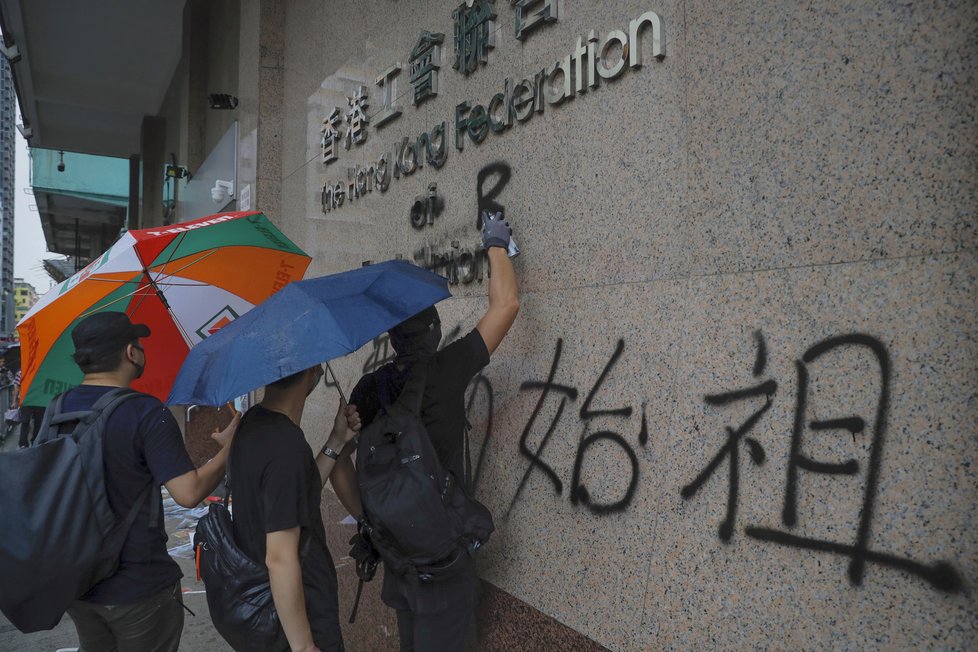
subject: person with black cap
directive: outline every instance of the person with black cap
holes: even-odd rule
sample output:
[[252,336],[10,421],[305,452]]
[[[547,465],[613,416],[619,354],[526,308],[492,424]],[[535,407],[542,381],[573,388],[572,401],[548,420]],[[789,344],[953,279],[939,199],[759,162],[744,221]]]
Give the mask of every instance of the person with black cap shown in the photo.
[[[177,652],[183,628],[182,571],[167,552],[161,494],[157,491],[141,506],[122,547],[117,571],[91,588],[67,609],[79,636],[81,650],[137,650],[149,652]],[[222,445],[221,451],[200,468],[195,468],[184,445],[180,429],[170,411],[154,396],[142,394],[121,403],[109,418],[103,438],[103,462],[107,495],[112,511],[122,521],[149,485],[164,485],[177,503],[188,508],[196,506],[217,487],[224,476],[228,446],[240,419],[236,414],[227,428],[211,436]],[[73,328],[74,358],[84,375],[82,384],[64,393],[62,412],[88,410],[104,395],[117,387],[127,387],[142,374],[148,361],[140,339],[151,336],[149,326],[132,323],[124,312],[108,311],[88,315]]]
[[[383,406],[391,405],[398,397],[414,365],[428,363],[421,416],[430,439],[443,467],[460,479],[468,480],[465,475],[465,416],[464,393],[471,379],[485,366],[512,326],[519,310],[519,290],[513,265],[508,255],[511,227],[499,214],[483,213],[482,239],[491,267],[488,289],[488,309],[471,332],[440,350],[441,324],[437,310],[431,306],[389,330],[389,338],[396,355],[394,361],[361,378],[350,395],[350,406],[358,411],[363,429],[370,424]],[[467,566],[457,577],[428,584],[413,583],[385,569],[382,600],[396,610],[401,652],[451,652],[464,650],[472,635],[478,581],[472,559],[464,559]],[[332,476],[339,500],[359,519],[362,515],[354,467],[345,450]]]

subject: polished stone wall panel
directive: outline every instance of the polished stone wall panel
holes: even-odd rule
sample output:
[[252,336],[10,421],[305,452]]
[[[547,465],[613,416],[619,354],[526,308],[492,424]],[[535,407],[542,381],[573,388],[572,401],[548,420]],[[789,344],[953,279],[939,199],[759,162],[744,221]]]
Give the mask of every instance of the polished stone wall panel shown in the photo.
[[[523,293],[520,319],[468,392],[476,492],[495,514],[497,530],[480,556],[481,575],[502,592],[612,650],[765,649],[971,649],[978,645],[978,608],[971,593],[939,591],[928,580],[937,561],[948,561],[968,588],[978,575],[976,436],[978,383],[975,227],[978,202],[977,23],[974,3],[761,5],[744,2],[562,2],[560,20],[516,41],[509,3],[497,1],[497,46],[468,78],[451,70],[453,2],[288,2],[284,22],[281,214],[272,217],[315,258],[308,275],[329,273],[430,248],[441,253],[478,243],[476,178],[500,161],[512,174],[500,197],[524,254],[514,260]],[[666,24],[666,58],[643,66],[478,144],[455,148],[454,107],[463,100],[485,105],[508,77],[518,81],[571,52],[577,36],[619,29],[650,9]],[[879,344],[891,361],[885,431],[867,547],[889,559],[910,560],[913,573],[868,561],[861,587],[849,582],[847,556],[760,540],[750,526],[844,546],[853,544],[863,504],[882,380],[870,349],[851,345],[811,362],[806,411],[797,419],[799,366],[807,349],[831,337],[854,335]],[[327,167],[319,162],[319,129],[325,109],[397,61],[406,66],[397,83],[403,114]],[[346,180],[346,168],[373,162],[403,136],[413,139],[444,120],[448,129],[448,160],[441,170],[428,166],[327,214],[320,207],[322,184]],[[410,104],[406,56],[422,29],[444,32],[439,96],[418,109]],[[731,488],[726,438],[766,404],[765,392],[714,406],[705,398],[769,383],[770,405],[739,444],[736,511],[728,542],[720,538]],[[798,420],[805,455],[823,462],[856,461],[855,475],[798,472],[796,526],[782,523],[793,430]],[[448,339],[471,330],[486,309],[486,277],[451,286],[455,298],[439,306]],[[372,615],[346,633],[349,650],[392,647],[391,614]],[[340,539],[348,536],[341,510],[327,493],[331,547],[340,569],[343,612],[354,588]],[[385,352],[380,341],[331,364],[346,389]],[[408,209],[435,182],[446,206],[432,226],[412,229]],[[303,417],[310,441],[318,442],[335,410],[336,392],[328,388]],[[863,431],[811,430],[811,422],[859,416]],[[715,458],[718,463],[690,496],[681,493]],[[368,82],[372,112],[380,109],[380,90]],[[559,343],[553,386],[540,401]],[[367,604],[379,610],[375,585]]]

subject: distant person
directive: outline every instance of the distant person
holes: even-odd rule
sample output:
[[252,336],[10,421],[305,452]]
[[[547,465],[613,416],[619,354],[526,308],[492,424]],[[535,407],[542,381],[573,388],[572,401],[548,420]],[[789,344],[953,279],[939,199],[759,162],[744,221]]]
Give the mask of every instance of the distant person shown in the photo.
[[[80,649],[86,652],[110,651],[177,652],[184,621],[179,565],[168,556],[161,495],[157,490],[140,508],[124,542],[115,574],[98,583],[67,609],[79,636]],[[122,403],[109,418],[102,443],[107,497],[115,516],[122,522],[148,486],[164,485],[176,503],[188,508],[196,506],[215,489],[224,476],[228,447],[240,419],[236,414],[227,428],[211,436],[223,446],[213,459],[196,470],[185,447],[179,427],[168,409],[157,398],[143,394]],[[98,312],[82,320],[71,333],[75,348],[74,358],[84,375],[81,385],[64,393],[62,412],[89,410],[100,398],[116,387],[127,387],[143,373],[148,360],[139,339],[151,336],[148,326],[132,323],[123,312]],[[70,554],[71,542],[65,541],[65,554]],[[151,512],[157,515],[151,525]]]
[[[471,379],[484,367],[515,321],[519,308],[519,293],[515,272],[507,251],[511,230],[500,214],[490,215],[483,213],[483,241],[492,268],[488,288],[488,308],[474,330],[437,352],[441,336],[441,324],[437,310],[431,306],[389,330],[390,342],[396,353],[394,361],[361,378],[351,394],[351,406],[357,409],[364,429],[371,423],[382,408],[395,402],[415,365],[428,364],[421,414],[428,435],[444,469],[465,482],[464,440],[466,423],[464,393]],[[465,565],[456,576],[423,584],[398,576],[385,566],[382,600],[396,611],[401,652],[451,652],[464,650],[473,630],[478,583],[473,560],[464,555],[460,562]],[[355,476],[356,472],[350,459],[344,455],[334,477]],[[338,495],[345,504],[353,504],[353,516],[363,515],[358,499],[342,495],[338,488]]]
[[38,433],[42,422],[45,409],[44,407],[20,405],[20,390],[22,379],[22,370],[18,370],[14,377],[13,400],[12,408],[19,408],[20,427],[19,448],[26,448],[32,444]]
[[280,650],[272,649],[267,652],[339,652],[345,649],[339,624],[336,569],[327,547],[324,525],[320,509],[322,489],[333,470],[337,458],[359,430],[359,418],[353,408],[340,403],[330,435],[318,455],[314,455],[300,424],[306,400],[324,374],[322,367],[318,365],[274,382],[266,387],[263,400],[246,413],[236,436],[229,467],[233,508],[234,539],[241,550],[254,561],[267,566],[273,600],[284,634]]

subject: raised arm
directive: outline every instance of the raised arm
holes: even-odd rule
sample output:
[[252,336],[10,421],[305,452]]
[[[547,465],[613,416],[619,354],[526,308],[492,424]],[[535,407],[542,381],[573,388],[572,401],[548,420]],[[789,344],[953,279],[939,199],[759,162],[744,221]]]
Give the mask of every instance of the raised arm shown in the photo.
[[487,250],[490,264],[490,277],[488,287],[489,308],[476,327],[484,341],[489,355],[493,353],[510,329],[519,311],[519,291],[514,268],[507,252],[511,229],[508,223],[504,221],[500,213],[493,215],[483,212],[483,243]]
[[215,489],[224,477],[230,444],[241,420],[241,414],[234,410],[231,422],[224,430],[216,432],[210,436],[221,445],[221,449],[212,459],[200,467],[184,474],[171,479],[164,484],[175,502],[184,507],[189,508],[195,507]]

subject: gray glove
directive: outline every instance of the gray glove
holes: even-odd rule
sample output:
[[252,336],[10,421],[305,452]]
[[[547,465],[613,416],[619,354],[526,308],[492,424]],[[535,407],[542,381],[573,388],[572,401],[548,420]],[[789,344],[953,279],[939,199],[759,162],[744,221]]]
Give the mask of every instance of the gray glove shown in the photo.
[[509,241],[512,234],[512,230],[508,222],[504,221],[501,211],[491,215],[488,211],[483,211],[482,215],[483,221],[482,240],[484,248],[488,250],[491,247],[500,247],[508,250]]

